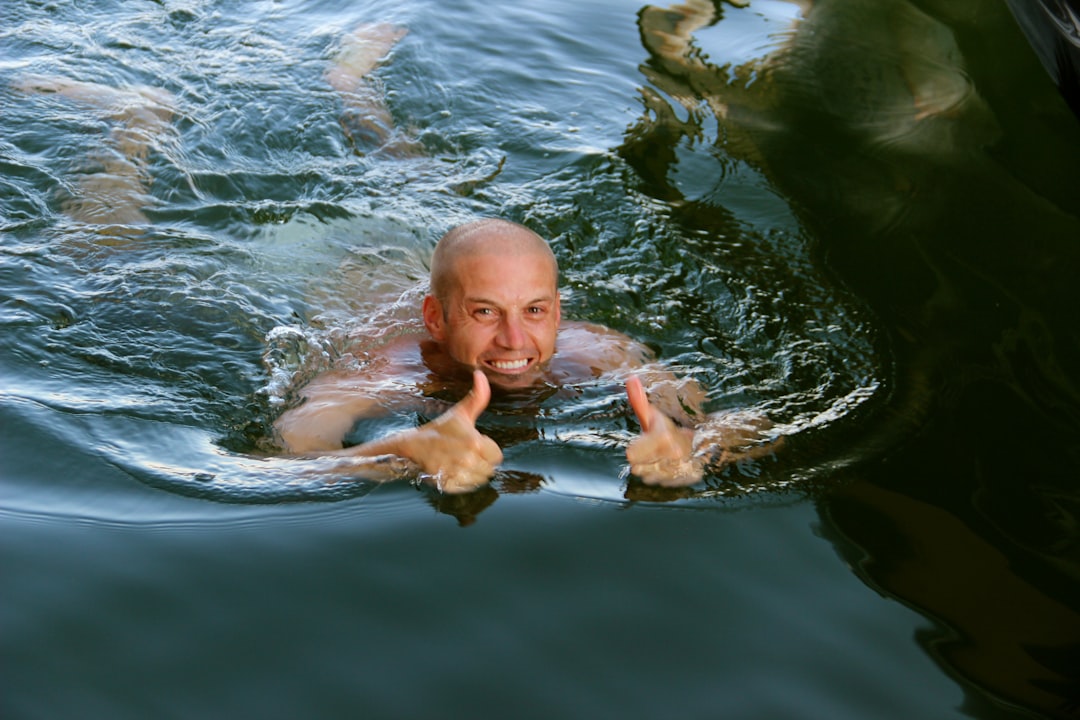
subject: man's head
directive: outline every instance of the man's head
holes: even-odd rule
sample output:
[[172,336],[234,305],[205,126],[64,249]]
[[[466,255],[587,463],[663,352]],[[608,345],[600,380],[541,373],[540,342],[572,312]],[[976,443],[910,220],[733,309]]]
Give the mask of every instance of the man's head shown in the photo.
[[556,337],[561,318],[557,262],[547,243],[537,234],[520,225],[503,220],[486,219],[459,226],[449,231],[437,244],[431,263],[431,293],[423,303],[423,319],[432,336],[454,360],[466,366],[482,369],[494,385],[517,387],[534,383],[544,365],[554,354]]

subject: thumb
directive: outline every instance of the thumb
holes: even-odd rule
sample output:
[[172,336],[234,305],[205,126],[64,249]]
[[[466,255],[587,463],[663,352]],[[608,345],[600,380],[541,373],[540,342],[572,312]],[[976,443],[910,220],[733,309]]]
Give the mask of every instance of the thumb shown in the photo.
[[490,386],[486,375],[480,370],[474,370],[474,385],[472,389],[455,407],[461,411],[464,416],[471,424],[475,424],[476,420],[488,405],[491,395]]
[[635,376],[631,376],[626,383],[626,388],[627,394],[631,407],[635,414],[643,432],[648,432],[652,424],[652,408],[649,402],[645,391],[639,378]]

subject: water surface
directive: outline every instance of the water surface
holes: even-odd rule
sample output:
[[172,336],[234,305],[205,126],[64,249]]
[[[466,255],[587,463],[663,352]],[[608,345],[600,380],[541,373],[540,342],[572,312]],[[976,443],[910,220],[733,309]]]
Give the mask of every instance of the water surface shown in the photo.
[[[654,716],[672,709],[697,717],[1075,717],[1075,649],[1080,638],[1075,527],[1078,409],[1074,274],[1080,237],[1080,131],[1002,4],[823,1],[808,12],[783,1],[653,8],[627,2],[484,4],[265,2],[114,3],[24,3],[2,20],[0,258],[3,451],[5,717],[432,715],[456,712]],[[625,478],[623,448],[634,429],[616,387],[550,406],[525,427],[487,421],[506,437],[506,463],[488,490],[452,499],[406,483],[373,486],[273,456],[268,424],[308,376],[356,361],[360,347],[414,324],[430,248],[454,223],[489,214],[521,221],[550,238],[561,265],[566,312],[631,334],[708,389],[710,408],[766,412],[788,439],[781,454],[728,468],[687,492],[655,492]],[[60,75],[115,87],[152,86],[172,93],[177,111],[149,152],[145,224],[122,234],[75,220],[65,211],[119,121],[66,97],[17,92],[20,77]],[[373,19],[410,28],[378,75],[399,130],[423,151],[400,157],[354,147],[341,129],[341,103],[322,76],[343,33]]]

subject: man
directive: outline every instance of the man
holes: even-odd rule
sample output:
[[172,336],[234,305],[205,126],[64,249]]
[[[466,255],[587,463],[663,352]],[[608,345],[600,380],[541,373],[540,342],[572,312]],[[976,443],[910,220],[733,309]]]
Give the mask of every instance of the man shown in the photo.
[[[702,390],[695,382],[680,381],[652,361],[648,349],[624,335],[599,326],[562,320],[556,259],[545,241],[522,225],[489,218],[454,228],[439,241],[432,257],[430,289],[421,306],[426,335],[405,335],[383,346],[358,372],[332,372],[315,378],[302,391],[303,403],[283,414],[274,425],[281,443],[291,454],[307,456],[335,455],[362,458],[396,456],[412,461],[443,493],[467,492],[487,483],[502,460],[502,450],[474,426],[495,392],[511,392],[542,385],[557,387],[604,377],[624,378],[629,401],[643,432],[626,449],[631,472],[650,485],[681,486],[699,482],[709,461],[729,459],[727,451],[757,440],[758,425],[733,423],[730,418],[708,418],[701,413]],[[395,400],[384,379],[447,379],[471,374],[472,388],[465,398],[431,422],[343,449],[344,438],[359,420],[385,415]],[[655,399],[650,400],[636,372],[647,378]]]

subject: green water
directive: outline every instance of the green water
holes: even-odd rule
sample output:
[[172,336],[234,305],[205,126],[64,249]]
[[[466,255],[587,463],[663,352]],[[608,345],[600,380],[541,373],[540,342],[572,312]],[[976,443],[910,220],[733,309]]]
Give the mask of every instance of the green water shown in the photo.
[[[1080,257],[1080,130],[1001,2],[822,1],[793,35],[794,6],[782,1],[717,6],[681,54],[658,50],[678,15],[619,0],[573,3],[98,2],[19,3],[0,18],[0,415],[3,419],[0,563],[1,714],[6,718],[567,716],[797,718],[1075,717],[1079,711],[1080,563],[1077,552],[1080,403],[1074,281]],[[597,388],[528,420],[490,416],[481,425],[504,442],[506,462],[489,489],[453,499],[405,483],[377,486],[317,473],[315,465],[269,457],[268,424],[305,377],[349,360],[357,345],[413,322],[431,246],[447,227],[486,214],[522,221],[549,238],[560,262],[567,314],[610,325],[651,345],[666,362],[708,387],[710,408],[767,412],[788,439],[777,456],[730,467],[688,491],[653,491],[625,477],[623,449],[633,430],[618,388]],[[116,87],[150,85],[173,94],[176,112],[148,155],[147,225],[118,236],[64,214],[118,121],[70,98],[17,91],[27,75],[58,75]],[[343,32],[372,19],[410,28],[378,76],[397,125],[422,151],[398,158],[352,146],[342,130],[340,100],[322,77]]]

